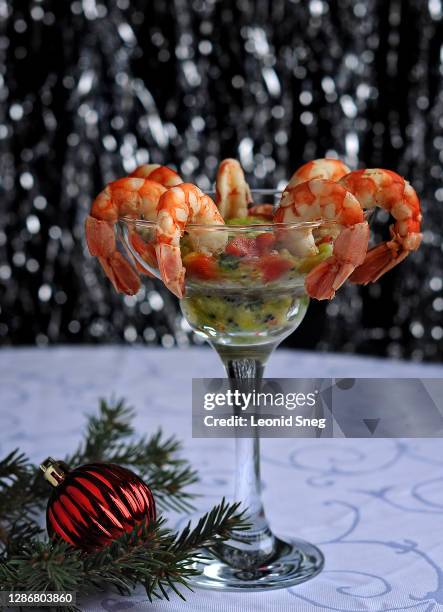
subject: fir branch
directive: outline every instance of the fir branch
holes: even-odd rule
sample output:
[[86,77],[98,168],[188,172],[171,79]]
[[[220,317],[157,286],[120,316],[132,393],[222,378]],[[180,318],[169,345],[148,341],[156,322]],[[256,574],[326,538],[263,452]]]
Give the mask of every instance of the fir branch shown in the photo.
[[32,486],[34,469],[25,455],[16,449],[7,455],[0,463],[0,557],[16,549],[24,539],[33,538],[42,531],[36,522],[36,514],[40,508],[32,490]]
[[0,461],[0,504],[1,516],[9,513],[15,509],[26,507],[29,503],[33,503],[29,490],[30,483],[32,479],[32,467],[27,458],[16,449]]
[[109,403],[101,398],[99,406],[99,412],[97,416],[92,415],[88,417],[88,421],[84,441],[73,455],[65,459],[66,464],[74,466],[86,463],[93,463],[99,461],[110,461],[109,456],[118,445],[123,446],[123,441],[134,434],[134,432],[131,422],[133,415],[132,409],[126,406],[124,399],[116,400],[112,399]]
[[23,453],[20,453],[18,449],[15,449],[2,460],[0,462],[0,494],[8,488],[14,482],[22,478],[26,478],[29,474],[29,463],[26,457]]
[[139,527],[115,540],[111,545],[96,553],[84,554],[62,542],[53,543],[33,541],[26,545],[20,553],[10,557],[6,562],[0,562],[0,585],[5,589],[44,591],[44,590],[77,591],[88,595],[99,589],[110,588],[122,594],[129,594],[138,584],[143,585],[149,598],[162,597],[169,599],[169,588],[182,598],[181,587],[189,588],[188,578],[199,573],[191,566],[200,547],[212,547],[229,538],[233,530],[247,529],[244,512],[238,512],[238,504],[227,504],[224,500],[201,518],[192,530],[190,522],[181,533],[176,533],[164,527],[164,519],[160,519],[145,528],[141,533]]
[[240,503],[228,504],[224,497],[221,503],[201,518],[193,529],[191,529],[191,520],[177,537],[174,546],[174,551],[188,551],[195,550],[199,548],[210,548],[223,541],[227,540],[231,535],[232,531],[239,531],[246,530],[250,527],[246,519],[246,515],[245,511],[239,511]]
[[9,558],[6,564],[7,569],[14,573],[14,579],[13,584],[7,585],[16,590],[23,589],[34,591],[56,590],[73,591],[78,590],[82,583],[82,568],[81,551],[74,549],[64,542],[58,542],[54,545],[48,541],[33,541],[23,547],[22,551],[18,554]]
[[234,531],[241,531],[249,529],[245,510],[239,511],[239,503],[228,504],[223,497],[220,504],[204,515],[193,529],[191,520],[181,532],[176,534],[167,550],[174,560],[174,565],[169,567],[167,572],[159,574],[145,586],[148,597],[152,600],[152,596],[169,598],[166,589],[169,585],[180,598],[185,599],[177,585],[181,585],[191,590],[188,581],[189,577],[200,573],[190,565],[190,560],[195,560],[199,555],[200,549],[214,549],[223,542],[229,539]]

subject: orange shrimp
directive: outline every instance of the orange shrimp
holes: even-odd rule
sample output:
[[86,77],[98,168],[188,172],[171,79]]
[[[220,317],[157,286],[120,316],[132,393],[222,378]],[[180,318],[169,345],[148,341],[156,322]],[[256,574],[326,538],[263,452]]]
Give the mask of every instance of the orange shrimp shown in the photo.
[[317,179],[326,179],[336,182],[344,176],[350,173],[350,169],[343,162],[339,160],[328,158],[323,158],[308,162],[300,167],[292,176],[286,188],[289,189],[310,180]]
[[272,221],[274,214],[274,209],[275,209],[274,205],[266,203],[267,204],[258,204],[253,206],[248,209],[248,216],[261,217],[265,221]]
[[[369,225],[364,219],[364,214],[359,202],[352,194],[339,184],[331,180],[321,179],[314,179],[298,185],[293,188],[286,188],[280,206],[274,214],[274,223],[303,222],[325,219],[337,224],[339,233],[334,243],[333,254],[327,259],[313,269],[305,278],[305,287],[308,295],[319,300],[332,299],[335,293],[352,273],[357,266],[363,263],[366,254],[369,237]],[[311,229],[306,234],[306,242],[303,246],[306,250],[306,254],[315,254],[316,249]]]
[[[207,225],[224,225],[224,221],[214,201],[193,184],[184,183],[176,187],[169,189],[160,199],[157,210],[156,254],[160,272],[163,282],[177,297],[182,298],[184,294],[185,269],[182,263],[180,247],[180,240],[188,223]],[[215,253],[223,250],[228,239],[227,232],[221,231],[210,231],[204,227],[196,228],[189,234],[196,250],[209,253]]]
[[409,182],[394,172],[382,169],[367,169],[352,172],[341,179],[340,184],[352,193],[359,201],[363,209],[381,207],[390,213],[396,222],[390,226],[391,240],[382,243],[372,248],[368,251],[364,261],[355,271],[350,278],[351,282],[358,284],[366,284],[377,281],[380,277],[404,260],[410,252],[418,249],[422,241],[421,226],[422,217],[420,202],[416,192]]
[[168,188],[176,186],[183,182],[179,175],[175,171],[168,167],[157,164],[145,164],[140,166],[130,174],[130,177],[149,179],[158,183]]
[[248,205],[252,200],[250,189],[246,181],[243,170],[240,164],[237,160],[228,158],[222,161],[219,166],[216,179],[216,203],[223,218],[228,219],[238,217],[244,217],[248,216]]
[[139,266],[131,264],[117,249],[115,233],[115,225],[120,217],[143,218],[151,221],[156,218],[157,205],[166,188],[159,182],[160,178],[167,183],[172,180],[171,173],[175,175],[175,182],[181,181],[180,177],[168,168],[156,167],[156,171],[150,175],[157,176],[158,180],[128,177],[119,179],[111,183],[97,196],[92,205],[90,213],[85,222],[86,240],[90,254],[97,257],[106,275],[111,281],[117,291],[131,295],[136,294],[140,287],[140,280],[136,269],[143,271]]

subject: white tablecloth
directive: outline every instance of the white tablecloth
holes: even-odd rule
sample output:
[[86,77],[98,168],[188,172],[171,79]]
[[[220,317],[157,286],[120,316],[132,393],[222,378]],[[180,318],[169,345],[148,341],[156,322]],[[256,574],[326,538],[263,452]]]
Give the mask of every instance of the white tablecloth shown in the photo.
[[[81,607],[87,612],[130,610],[210,611],[331,610],[343,612],[413,610],[420,612],[443,611],[443,444],[441,440],[267,440],[262,444],[264,497],[270,522],[277,533],[297,535],[320,546],[326,557],[326,568],[317,578],[303,585],[284,590],[258,594],[225,594],[203,591],[187,594],[187,603],[172,597],[172,601],[150,604],[141,591],[128,598],[106,593],[84,602]],[[185,452],[200,472],[201,480],[195,491],[204,495],[197,502],[200,511],[205,510],[232,489],[233,440],[192,440],[191,435],[191,377],[223,376],[217,356],[207,349],[173,350],[115,347],[88,348],[4,349],[0,353],[0,457],[19,445],[36,462],[49,456],[62,456],[77,446],[85,420],[84,415],[97,409],[98,397],[125,396],[137,411],[136,424],[141,433],[153,431],[160,425],[168,433],[175,434],[185,441]],[[278,351],[271,361],[267,372],[270,376],[395,377],[443,377],[443,366],[426,366],[344,356]]]

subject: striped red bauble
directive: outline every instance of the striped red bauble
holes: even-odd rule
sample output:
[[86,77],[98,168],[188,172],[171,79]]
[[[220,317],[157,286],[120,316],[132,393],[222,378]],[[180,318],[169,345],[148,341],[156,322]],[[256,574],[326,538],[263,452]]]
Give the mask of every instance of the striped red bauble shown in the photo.
[[131,532],[138,526],[147,526],[156,520],[156,512],[154,498],[148,486],[133,472],[116,464],[95,463],[81,466],[71,470],[62,462],[49,458],[40,466],[46,478],[54,488],[48,503],[46,516],[48,533],[51,538],[59,538],[73,546],[90,552],[99,550],[109,545],[116,539],[125,533]]

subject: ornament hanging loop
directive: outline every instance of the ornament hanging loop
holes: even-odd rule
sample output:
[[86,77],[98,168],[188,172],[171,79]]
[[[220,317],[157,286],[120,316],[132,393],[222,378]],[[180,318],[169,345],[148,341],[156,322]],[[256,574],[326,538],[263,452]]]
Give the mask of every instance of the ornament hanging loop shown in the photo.
[[64,462],[56,460],[49,456],[45,461],[40,464],[40,468],[42,471],[46,480],[53,486],[56,487],[62,483],[66,476],[68,472],[68,466]]

